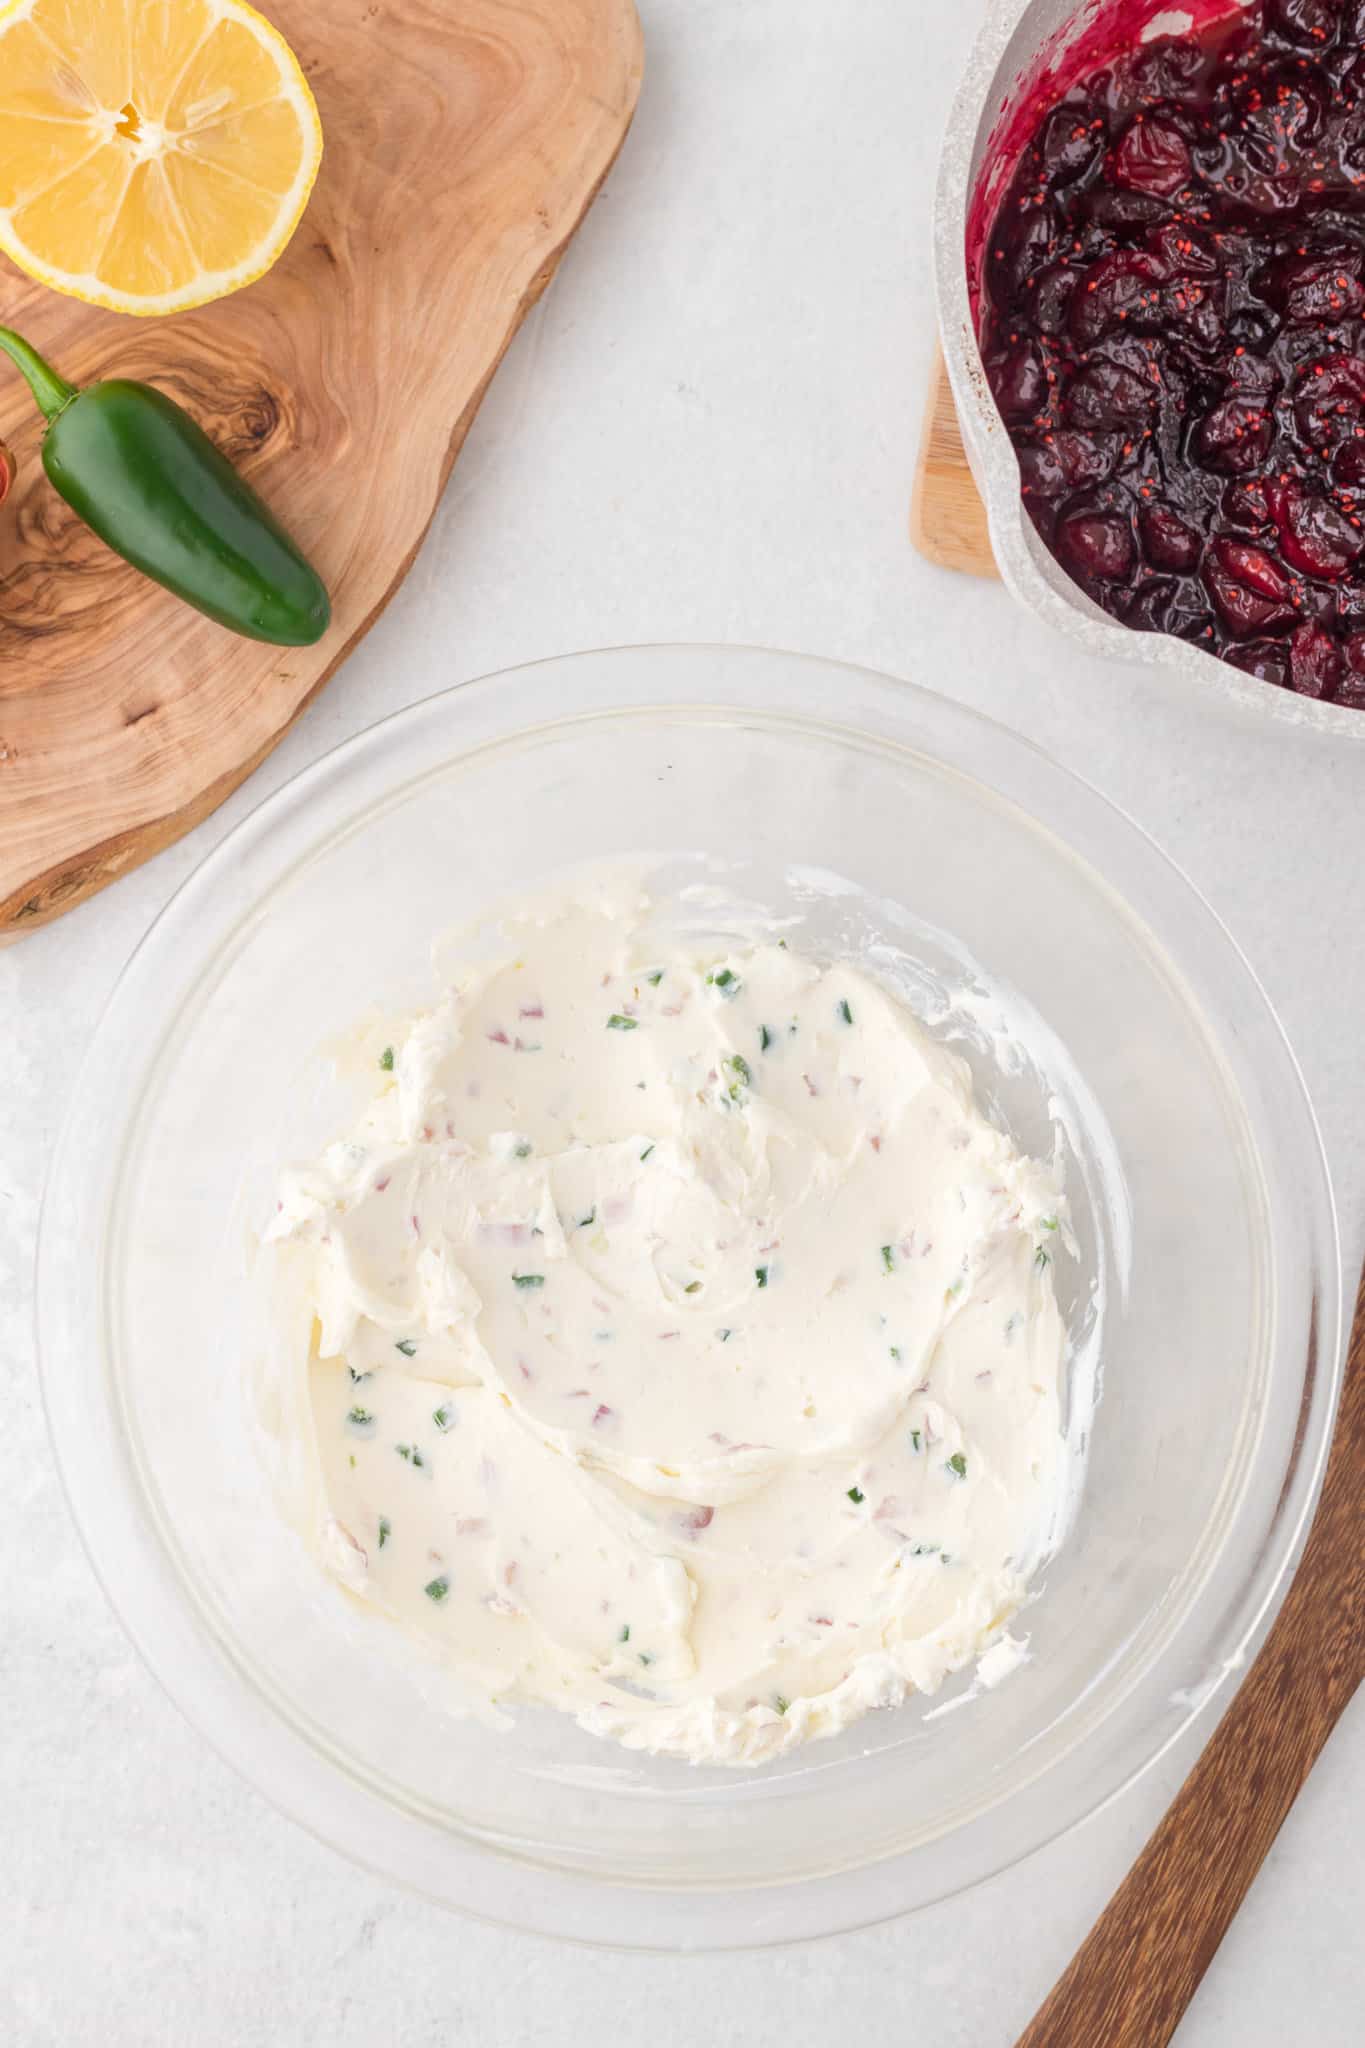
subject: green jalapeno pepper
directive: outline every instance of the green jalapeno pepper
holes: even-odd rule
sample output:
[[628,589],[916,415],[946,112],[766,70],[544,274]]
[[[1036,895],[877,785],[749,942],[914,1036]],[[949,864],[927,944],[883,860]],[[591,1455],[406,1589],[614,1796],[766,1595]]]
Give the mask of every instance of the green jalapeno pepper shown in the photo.
[[43,466],[57,491],[87,525],[120,556],[187,603],[239,635],[280,645],[308,645],[318,641],[330,622],[327,588],[257,495],[188,414],[152,386],[116,379],[80,389],[62,380],[33,348],[10,330],[0,326],[0,349],[21,369],[48,424],[43,443]]

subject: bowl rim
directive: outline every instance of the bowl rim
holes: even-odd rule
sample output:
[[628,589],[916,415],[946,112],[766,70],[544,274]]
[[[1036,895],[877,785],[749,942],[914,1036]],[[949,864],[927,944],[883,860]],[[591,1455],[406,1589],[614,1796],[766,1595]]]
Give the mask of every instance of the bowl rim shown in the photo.
[[[1003,107],[1007,83],[1000,72],[1011,39],[1039,0],[989,0],[988,12],[977,35],[952,104],[940,154],[933,213],[934,271],[941,346],[969,464],[986,510],[991,543],[1002,580],[1015,599],[1050,625],[1105,660],[1156,667],[1198,686],[1205,702],[1216,701],[1241,713],[1345,740],[1365,741],[1365,711],[1309,698],[1252,676],[1221,659],[1168,633],[1138,632],[1111,619],[1057,568],[1053,577],[1043,565],[1042,546],[1023,510],[1019,462],[989,387],[972,314],[966,259],[967,218],[976,180],[978,138],[989,111]],[[1086,0],[1071,0],[1079,27]],[[1153,18],[1168,10],[1151,0]]]
[[[668,1952],[774,1946],[870,1926],[979,1884],[1081,1824],[1145,1775],[1218,1695],[1286,1581],[1315,1503],[1332,1433],[1342,1365],[1343,1296],[1335,1204],[1318,1126],[1297,1062],[1273,1008],[1232,935],[1178,865],[1123,811],[1031,740],[956,700],[852,664],[753,646],[677,643],[578,651],[447,686],[394,711],[322,754],[253,806],[203,858],[153,919],[112,989],[81,1067],[51,1159],[39,1222],[35,1308],[41,1388],[51,1442],[70,1509],[96,1577],[148,1670],[214,1749],[277,1808],[372,1872],[489,1922],[599,1946]],[[1313,1185],[1316,1352],[1311,1347],[1296,1439],[1272,1529],[1211,1641],[1181,1642],[1178,1667],[1162,1676],[1189,1679],[1137,1759],[1067,1807],[1039,1796],[1054,1774],[1045,1768],[994,1809],[903,1853],[794,1883],[729,1890],[638,1887],[511,1859],[383,1800],[318,1751],[227,1663],[189,1608],[177,1572],[135,1494],[132,1447],[118,1440],[119,1398],[90,1347],[76,1340],[83,1307],[61,1255],[68,1242],[99,1245],[87,1294],[101,1297],[104,1224],[83,1128],[91,1106],[114,1099],[121,1125],[131,1127],[136,1104],[118,1084],[148,1064],[122,1025],[157,1013],[157,946],[195,928],[199,899],[268,837],[272,869],[287,873],[302,846],[334,833],[351,812],[342,807],[325,833],[315,799],[349,770],[368,770],[382,790],[385,754],[417,729],[448,727],[446,764],[479,749],[478,717],[505,741],[579,721],[594,710],[665,718],[713,711],[781,724],[838,726],[858,739],[893,742],[955,768],[950,739],[971,752],[973,778],[998,795],[997,775],[1024,768],[1121,841],[1149,880],[1189,907],[1242,983],[1248,1001],[1237,1031],[1263,1037],[1293,1103],[1304,1169]],[[705,677],[705,694],[659,697],[637,679],[661,658]],[[952,1841],[967,1849],[950,1881],[925,1880],[925,1861]],[[568,672],[602,701],[585,710],[556,685]],[[1058,834],[1136,916],[1126,895],[1071,836]],[[528,721],[517,708],[537,690],[554,715]],[[1012,1804],[1018,1841],[993,1846]],[[92,1402],[107,1409],[107,1431],[91,1427]],[[784,678],[780,697],[763,686],[778,667]],[[220,932],[200,956],[212,961],[226,941]],[[98,1230],[72,1240],[73,1217]],[[945,748],[916,736],[917,719]],[[1222,1020],[1205,1019],[1217,1042]]]

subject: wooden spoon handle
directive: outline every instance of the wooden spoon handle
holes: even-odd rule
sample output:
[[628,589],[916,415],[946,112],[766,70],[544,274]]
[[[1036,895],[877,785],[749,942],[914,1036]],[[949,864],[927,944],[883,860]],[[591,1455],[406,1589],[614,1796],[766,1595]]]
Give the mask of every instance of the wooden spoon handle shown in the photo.
[[1163,2048],[1173,2033],[1295,1798],[1365,1669],[1365,1281],[1363,1276],[1336,1429],[1323,1491],[1301,1564],[1264,1646],[1175,1801],[1018,2044],[1022,2048]]

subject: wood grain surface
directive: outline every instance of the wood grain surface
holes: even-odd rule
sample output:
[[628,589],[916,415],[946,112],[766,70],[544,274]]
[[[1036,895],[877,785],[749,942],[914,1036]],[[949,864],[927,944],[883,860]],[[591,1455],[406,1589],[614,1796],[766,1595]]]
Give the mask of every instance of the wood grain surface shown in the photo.
[[[1365,1673],[1365,1281],[1363,1277],[1328,1470],[1302,1562],[1263,1648],[1171,1809],[1020,2041],[1020,2048],[1160,2048],[1168,2042],[1308,1774]],[[1303,2041],[1312,2040],[1312,1984],[1305,1986]]]
[[334,623],[317,648],[285,651],[236,638],[136,575],[77,522],[41,474],[39,419],[17,373],[0,375],[0,435],[19,459],[19,480],[0,512],[0,939],[41,924],[174,840],[205,816],[261,761],[382,610],[412,561],[488,381],[520,321],[543,289],[627,134],[642,79],[642,40],[632,0],[263,0],[298,54],[318,100],[327,144],[317,188],[291,247],[268,277],[232,298],[170,320],[137,322],[43,291],[0,259],[0,320],[21,330],[78,384],[113,375],[152,380],[189,409],[249,476],[317,564],[332,590]]
[[941,566],[977,576],[999,576],[991,547],[986,510],[970,471],[961,436],[954,400],[941,351],[936,348],[912,493],[910,526],[913,545],[930,560]]

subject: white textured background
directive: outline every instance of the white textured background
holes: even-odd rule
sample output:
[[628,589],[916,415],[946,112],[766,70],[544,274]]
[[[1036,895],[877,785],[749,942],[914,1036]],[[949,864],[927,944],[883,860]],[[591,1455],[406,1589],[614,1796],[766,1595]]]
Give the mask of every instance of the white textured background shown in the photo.
[[[1018,725],[1152,828],[1233,926],[1286,1022],[1325,1125],[1352,1272],[1365,1242],[1365,945],[1365,747],[1331,748],[1208,711],[1150,672],[1095,666],[1015,609],[1000,588],[930,570],[906,546],[906,510],[932,333],[928,214],[938,135],[982,0],[643,0],[649,51],[644,101],[623,157],[547,298],[507,358],[410,580],[370,639],[250,786],[183,844],[58,924],[0,955],[0,1348],[4,1460],[0,1494],[0,2042],[26,2048],[463,2044],[536,2048],[786,2048],[828,2043],[1008,2044],[1065,1962],[1193,1760],[1190,1745],[1104,1817],[973,1895],[872,1933],[775,1954],[681,1962],[577,1952],[456,1920],[363,1876],[271,1811],[208,1752],[135,1661],[85,1564],[56,1482],[40,1415],[31,1337],[30,1272],[41,1178],[71,1078],[121,962],[167,895],[242,811],[323,750],[432,685],[585,645],[664,639],[738,639],[839,656],[921,679]],[[1180,2048],[1341,2047],[1361,2041],[1365,1857],[1365,1703],[1356,1702],[1295,1811],[1179,2035]]]

